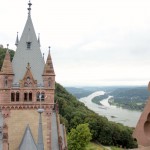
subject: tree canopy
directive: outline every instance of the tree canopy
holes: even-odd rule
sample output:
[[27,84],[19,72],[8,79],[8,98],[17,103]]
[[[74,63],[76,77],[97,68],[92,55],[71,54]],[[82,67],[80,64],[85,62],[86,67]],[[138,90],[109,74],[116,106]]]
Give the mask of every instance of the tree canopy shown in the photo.
[[68,132],[68,150],[85,150],[85,148],[90,141],[92,137],[92,133],[91,135],[90,130],[87,123],[85,124],[81,124],[77,125],[76,129],[72,128],[70,132],[69,134]]

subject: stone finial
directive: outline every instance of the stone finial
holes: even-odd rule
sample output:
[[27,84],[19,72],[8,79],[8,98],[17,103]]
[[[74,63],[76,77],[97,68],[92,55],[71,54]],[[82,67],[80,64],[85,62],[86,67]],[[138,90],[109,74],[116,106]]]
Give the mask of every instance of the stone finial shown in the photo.
[[27,66],[26,68],[28,69],[31,69],[30,64],[28,61]]
[[51,47],[49,45],[48,49],[49,47],[49,54],[50,56],[50,51]]
[[32,2],[31,4],[30,0],[29,1],[29,4],[28,2],[29,7],[27,8],[28,10],[28,14],[30,17],[31,12],[31,8]]
[[16,42],[15,43],[16,47],[17,47],[19,43],[18,32],[17,33]]

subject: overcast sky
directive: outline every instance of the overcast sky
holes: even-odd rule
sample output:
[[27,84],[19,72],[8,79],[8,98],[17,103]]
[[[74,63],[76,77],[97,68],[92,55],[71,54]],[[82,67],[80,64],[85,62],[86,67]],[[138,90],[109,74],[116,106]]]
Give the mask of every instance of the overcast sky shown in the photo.
[[[51,53],[56,74],[56,81],[65,86],[88,86],[117,85],[147,85],[150,79],[150,0],[37,0],[32,0],[32,9],[31,14],[36,33],[40,33],[42,53],[45,53],[45,58],[46,60],[49,44],[51,47]],[[27,17],[28,0],[0,0],[1,5],[0,8],[0,44],[3,44],[5,48],[7,43],[9,43],[11,49],[16,49],[14,44],[16,37],[16,32],[19,32],[19,37],[21,36]]]

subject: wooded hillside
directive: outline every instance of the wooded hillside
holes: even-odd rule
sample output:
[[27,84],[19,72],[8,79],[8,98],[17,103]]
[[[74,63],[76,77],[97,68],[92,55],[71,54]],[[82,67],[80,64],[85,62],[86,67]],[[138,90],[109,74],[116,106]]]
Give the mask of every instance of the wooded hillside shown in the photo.
[[78,101],[74,96],[67,92],[65,88],[63,88],[60,84],[56,83],[55,102],[56,100],[59,104],[59,111],[61,115],[61,121],[65,123],[66,126],[68,131],[72,130],[71,129],[71,128],[75,128],[78,125],[84,123],[88,123],[92,134],[92,140],[96,142],[98,142],[104,145],[113,145],[120,146],[128,148],[132,148],[137,147],[136,141],[132,138],[132,135],[133,129],[122,125],[122,124],[111,122],[105,117],[100,116],[87,108],[84,104]]

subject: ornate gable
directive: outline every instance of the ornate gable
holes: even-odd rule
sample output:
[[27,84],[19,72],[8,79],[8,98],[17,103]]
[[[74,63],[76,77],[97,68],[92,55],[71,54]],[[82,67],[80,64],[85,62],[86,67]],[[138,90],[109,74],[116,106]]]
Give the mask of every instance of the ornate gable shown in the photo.
[[36,87],[37,85],[37,80],[34,80],[31,70],[30,63],[28,63],[26,68],[27,68],[26,72],[24,76],[23,80],[20,80],[21,87]]

